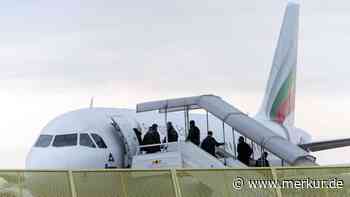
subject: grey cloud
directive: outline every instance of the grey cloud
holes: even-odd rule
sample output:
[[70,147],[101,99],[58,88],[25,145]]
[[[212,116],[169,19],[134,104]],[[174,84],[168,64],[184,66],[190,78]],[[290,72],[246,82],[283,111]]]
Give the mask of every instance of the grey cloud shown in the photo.
[[[81,84],[81,86],[71,86],[71,88],[97,87],[109,84],[124,84],[132,89],[142,88],[174,91],[202,89],[209,91],[261,91],[265,86],[286,1],[259,1],[240,3],[225,1],[219,3],[212,1],[180,1],[168,2],[154,1],[141,2],[103,1],[97,4],[95,1],[53,2],[38,1],[31,3],[10,5],[6,8],[17,12],[21,12],[22,16],[12,12],[4,12],[5,17],[0,22],[6,28],[5,35],[0,40],[4,44],[0,47],[1,67],[3,71],[0,78],[8,80],[28,80],[39,81],[41,90],[59,88],[57,84]],[[350,30],[346,27],[348,14],[335,12],[343,9],[347,5],[326,8],[324,4],[318,4],[314,1],[309,1],[302,5],[300,55],[300,66],[298,72],[298,82],[300,91],[322,92],[326,88],[343,90],[341,84],[349,83],[348,74],[350,70],[344,64],[347,60],[346,48],[349,40],[346,32]],[[329,73],[338,77],[325,84],[324,81],[331,77]],[[337,53],[332,53],[337,48]]]

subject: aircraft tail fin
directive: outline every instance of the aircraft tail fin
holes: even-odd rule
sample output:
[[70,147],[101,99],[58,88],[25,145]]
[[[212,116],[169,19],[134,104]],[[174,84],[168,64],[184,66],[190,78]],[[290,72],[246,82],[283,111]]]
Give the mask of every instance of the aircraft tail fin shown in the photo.
[[267,119],[280,124],[294,125],[294,119],[295,97],[296,76],[297,62],[298,40],[299,12],[299,3],[295,1],[289,1],[284,16],[283,23],[281,27],[280,33],[277,46],[275,52],[267,86],[266,89],[264,99],[258,115],[263,116]]

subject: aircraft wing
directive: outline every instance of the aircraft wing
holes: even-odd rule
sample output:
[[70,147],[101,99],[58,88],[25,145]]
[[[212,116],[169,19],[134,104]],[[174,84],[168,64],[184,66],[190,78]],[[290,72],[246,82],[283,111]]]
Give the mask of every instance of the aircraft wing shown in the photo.
[[350,138],[344,138],[342,139],[330,140],[314,142],[304,144],[300,144],[299,146],[304,149],[308,151],[314,152],[319,151],[331,149],[343,147],[348,146],[350,146]]

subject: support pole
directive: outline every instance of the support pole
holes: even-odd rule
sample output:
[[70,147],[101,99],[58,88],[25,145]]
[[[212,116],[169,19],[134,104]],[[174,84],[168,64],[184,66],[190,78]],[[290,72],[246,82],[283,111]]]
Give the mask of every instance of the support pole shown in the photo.
[[187,130],[187,136],[189,132],[189,109],[187,105],[186,107],[186,120],[187,124],[186,122],[187,128],[186,127]]
[[184,117],[185,131],[185,141],[187,138],[187,134],[188,136],[187,132],[188,134],[187,127],[187,117],[186,110],[186,106],[184,106]]
[[124,174],[126,174],[122,172],[118,172],[120,173],[120,178],[122,189],[122,193],[123,197],[127,197],[128,196],[127,193],[128,195],[127,190],[127,186],[125,182],[125,179]]
[[172,180],[175,193],[175,197],[182,197],[182,195],[179,182],[176,171],[175,169],[170,169],[171,176]]
[[[227,144],[226,143],[225,127],[225,123],[223,120],[222,124],[223,132],[223,143]],[[224,145],[224,150],[226,150],[225,147]]]
[[209,130],[209,113],[206,109],[206,119],[207,133]]
[[232,126],[232,134],[233,138],[234,152],[235,159],[237,159],[237,152],[236,139],[235,134],[235,130]]
[[254,153],[255,155],[254,150],[254,142],[250,139],[251,144],[251,148],[253,152],[252,153],[252,158],[254,161],[255,157]]
[[77,195],[74,181],[73,174],[71,170],[68,171],[68,176],[70,184],[71,193],[71,197],[77,197]]
[[[258,155],[258,159],[262,157],[262,156],[265,151],[266,150],[262,147],[264,146],[261,146],[261,151],[259,157]],[[262,161],[265,162],[265,159]]]
[[[271,170],[272,175],[275,182],[278,182],[278,177],[276,171],[276,169],[272,167]],[[282,192],[280,187],[276,187],[276,191],[277,197],[282,197]]]
[[167,113],[168,105],[166,105],[165,108],[165,125],[166,139],[166,148],[168,145],[168,134],[167,121],[168,123],[167,117]]
[[24,197],[23,193],[24,181],[24,173],[19,171],[17,173],[17,178],[18,178],[17,182],[19,189],[19,195],[20,197]]
[[[226,122],[222,121],[223,135],[224,150],[226,153],[226,142],[225,127],[225,123]],[[226,165],[226,158],[224,158],[224,165]]]

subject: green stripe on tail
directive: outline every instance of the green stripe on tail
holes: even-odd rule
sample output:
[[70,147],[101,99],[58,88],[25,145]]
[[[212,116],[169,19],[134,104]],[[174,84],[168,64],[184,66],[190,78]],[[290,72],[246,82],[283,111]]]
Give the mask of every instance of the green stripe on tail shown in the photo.
[[272,105],[270,113],[270,119],[281,124],[285,121],[286,117],[294,110],[295,100],[295,89],[296,71],[297,70],[293,69],[288,76],[288,77],[283,84],[280,89]]

